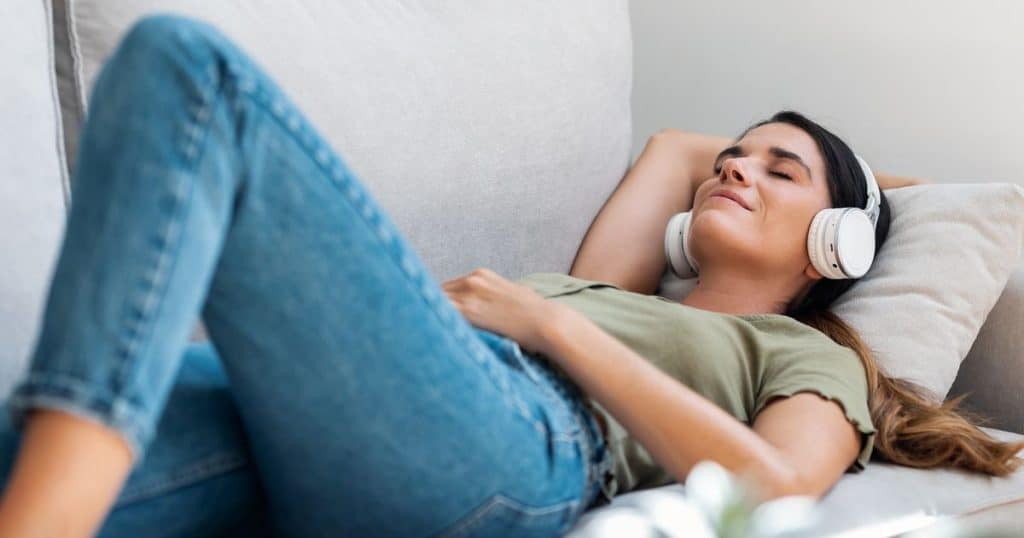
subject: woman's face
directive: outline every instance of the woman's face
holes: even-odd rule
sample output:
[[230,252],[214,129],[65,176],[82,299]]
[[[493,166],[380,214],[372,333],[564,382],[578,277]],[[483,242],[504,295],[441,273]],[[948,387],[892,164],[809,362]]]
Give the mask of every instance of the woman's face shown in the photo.
[[[723,151],[716,160],[710,177],[698,187],[693,204],[689,247],[702,272],[718,267],[760,279],[767,275],[780,275],[788,281],[800,279],[801,272],[813,279],[822,278],[809,264],[806,241],[811,221],[818,211],[831,207],[824,162],[813,139],[801,129],[785,123],[770,123],[751,130],[733,146]],[[719,195],[723,191],[737,195],[743,205]]]

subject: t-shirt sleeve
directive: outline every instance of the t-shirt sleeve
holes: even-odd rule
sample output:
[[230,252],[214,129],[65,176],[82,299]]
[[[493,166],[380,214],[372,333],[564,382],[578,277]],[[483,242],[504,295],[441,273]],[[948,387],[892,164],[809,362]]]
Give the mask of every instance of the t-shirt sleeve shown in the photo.
[[553,298],[576,293],[584,289],[602,287],[619,287],[605,282],[582,279],[559,273],[545,272],[527,274],[513,282],[529,287],[545,298]]
[[868,404],[868,390],[865,370],[859,356],[852,349],[837,345],[830,348],[817,348],[787,353],[783,356],[773,357],[766,370],[763,382],[757,394],[751,415],[751,424],[767,403],[775,397],[792,395],[801,392],[813,392],[838,403],[842,408],[846,417],[861,433],[862,447],[857,459],[851,466],[855,473],[864,470],[872,454],[876,430],[871,420]]

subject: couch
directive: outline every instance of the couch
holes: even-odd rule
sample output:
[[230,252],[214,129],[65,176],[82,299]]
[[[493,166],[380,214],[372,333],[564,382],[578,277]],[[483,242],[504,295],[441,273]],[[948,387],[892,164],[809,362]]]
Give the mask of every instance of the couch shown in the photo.
[[[0,396],[5,396],[25,368],[63,228],[77,139],[93,77],[123,31],[141,15],[157,11],[177,12],[209,20],[238,41],[272,74],[352,166],[415,247],[439,282],[484,265],[511,279],[539,271],[567,272],[585,231],[630,164],[631,135],[632,40],[627,0],[428,2],[333,2],[306,0],[284,3],[231,0],[6,0],[0,4],[0,24],[6,45],[0,53],[5,82],[0,88]],[[863,474],[847,474],[821,499],[820,535],[888,536],[915,526],[879,526],[901,515],[943,516],[980,525],[999,524],[1024,535],[1024,470],[1000,480],[951,470],[920,470],[874,461]],[[985,431],[1004,440],[1024,439],[1024,353],[1019,329],[1024,318],[1024,269],[1015,272],[981,330],[948,397],[970,392],[966,407],[992,418]],[[650,490],[620,494],[611,505],[587,511],[573,531],[573,536],[600,536],[602,514],[617,506],[642,505]],[[685,485],[675,484],[656,489],[685,492]],[[195,340],[205,337],[198,319]]]

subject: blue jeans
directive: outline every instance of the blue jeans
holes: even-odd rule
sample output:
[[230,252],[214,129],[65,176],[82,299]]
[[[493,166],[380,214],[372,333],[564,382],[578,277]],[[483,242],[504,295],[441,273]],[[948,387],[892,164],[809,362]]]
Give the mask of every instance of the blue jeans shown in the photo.
[[[82,136],[68,220],[29,371],[10,398],[2,426],[3,470],[8,473],[27,412],[33,408],[59,409],[104,424],[123,436],[138,459],[100,533],[108,536],[208,535],[268,528],[278,534],[299,536],[550,535],[565,533],[598,498],[611,457],[577,385],[554,375],[548,362],[524,353],[512,340],[469,324],[362,184],[267,76],[225,37],[206,24],[174,16],[150,16],[131,28],[97,78]],[[189,344],[189,334],[200,315],[212,340]]]

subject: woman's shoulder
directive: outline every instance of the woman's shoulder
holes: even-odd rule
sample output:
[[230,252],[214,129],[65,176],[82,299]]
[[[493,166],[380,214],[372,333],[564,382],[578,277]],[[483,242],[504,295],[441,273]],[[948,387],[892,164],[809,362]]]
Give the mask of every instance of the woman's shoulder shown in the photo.
[[815,380],[815,382],[841,386],[846,394],[865,398],[868,388],[864,363],[856,351],[835,341],[821,331],[795,320],[786,328],[791,331],[788,336],[777,340],[772,348],[771,356],[765,358],[765,374],[769,377],[792,379]]

